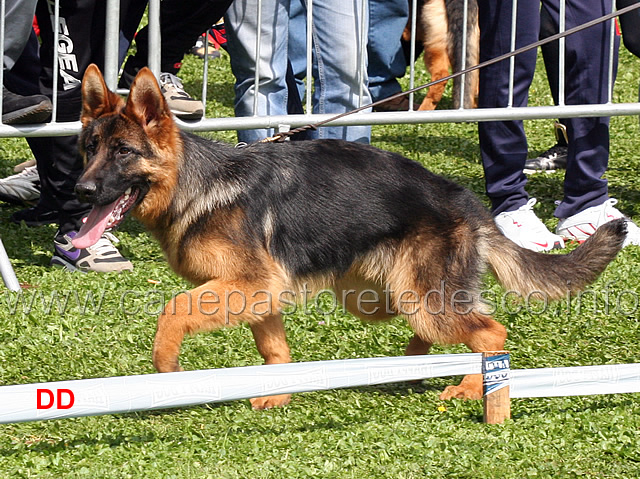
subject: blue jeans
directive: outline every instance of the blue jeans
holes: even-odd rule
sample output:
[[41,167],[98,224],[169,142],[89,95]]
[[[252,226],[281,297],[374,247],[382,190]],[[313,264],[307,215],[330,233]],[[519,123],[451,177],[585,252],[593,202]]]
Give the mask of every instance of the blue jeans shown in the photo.
[[409,12],[409,2],[405,0],[369,0],[369,7],[368,64],[369,88],[373,101],[382,100],[403,90],[397,80],[405,75],[407,66],[401,42],[401,37],[408,20]]
[[[305,58],[306,31],[299,26],[290,32],[289,23],[290,12],[300,0],[262,0],[262,25],[257,24],[258,0],[235,0],[225,15],[231,66],[236,79],[235,116],[270,115],[286,115],[288,92],[286,84],[286,71],[289,58]],[[368,29],[368,14],[361,0],[316,0],[313,4],[313,113],[324,114],[340,114],[371,102],[366,71],[366,45],[361,45],[362,28]],[[351,126],[322,128],[313,134],[320,138],[335,138],[368,143],[370,139],[370,126]],[[273,129],[238,130],[238,140],[248,142],[255,142],[273,134]],[[260,56],[258,60],[259,82],[257,101],[254,88],[257,28],[261,31]],[[365,69],[360,76],[360,65],[364,55]],[[360,101],[361,84],[363,96]]]

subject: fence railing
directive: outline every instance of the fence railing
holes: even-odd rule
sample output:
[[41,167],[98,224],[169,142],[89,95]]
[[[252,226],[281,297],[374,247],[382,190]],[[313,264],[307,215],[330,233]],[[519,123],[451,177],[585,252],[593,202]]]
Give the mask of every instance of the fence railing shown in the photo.
[[484,422],[499,423],[510,417],[510,398],[522,398],[631,393],[640,393],[640,364],[627,364],[515,370],[510,369],[510,355],[504,351],[497,352],[354,359],[266,365],[115,377],[0,386],[0,424],[175,408],[273,395],[330,390],[471,374],[483,374]]

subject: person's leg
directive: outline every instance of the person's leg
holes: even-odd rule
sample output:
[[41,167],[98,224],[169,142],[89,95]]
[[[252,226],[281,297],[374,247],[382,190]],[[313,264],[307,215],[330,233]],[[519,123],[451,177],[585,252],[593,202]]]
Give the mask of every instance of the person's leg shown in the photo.
[[[562,239],[550,232],[533,211],[536,200],[528,197],[525,187],[527,180],[523,171],[527,157],[527,141],[522,121],[491,121],[478,123],[479,140],[486,182],[487,193],[491,201],[496,224],[505,236],[522,247],[537,251],[546,251],[564,246]],[[531,50],[515,57],[513,77],[513,97],[510,103],[510,60],[505,60],[480,70],[478,108],[503,108],[511,104],[515,107],[525,107],[528,101],[528,92],[536,65],[536,50]],[[482,0],[478,2],[480,34],[480,63],[510,52],[512,35],[511,14],[513,3],[509,0]],[[537,40],[539,32],[539,2],[517,2],[515,49],[531,44]]]
[[8,70],[12,68],[22,53],[24,48],[27,43],[32,29],[33,19],[35,12],[37,0],[5,0],[5,23],[4,40],[3,69]]
[[[37,81],[40,69],[38,54],[38,42],[32,27],[32,11],[28,10],[22,13],[30,18],[25,38],[5,38],[7,48],[13,52],[5,56],[5,65],[10,64],[10,69],[5,68],[2,98],[2,122],[6,124],[18,124],[41,123],[48,121],[51,115],[52,105],[49,99],[45,96],[40,94]],[[5,21],[24,22],[23,18],[9,18]],[[14,59],[15,52],[19,50],[22,52]],[[11,1],[6,8],[12,8]],[[12,15],[15,17],[16,13],[15,8]],[[20,30],[20,35],[24,35],[24,31]],[[18,34],[14,30],[12,34]]]
[[407,66],[401,42],[402,35],[407,23],[409,12],[409,3],[405,0],[369,0],[368,64],[369,88],[373,102],[383,99],[400,92],[402,88],[396,79],[404,76]]
[[[554,213],[560,219],[556,232],[567,239],[585,240],[603,224],[624,215],[614,207],[618,200],[609,198],[607,181],[603,177],[608,166],[609,144],[609,117],[568,119],[569,147],[567,169],[564,186],[564,197]],[[612,79],[609,74],[611,43],[611,21],[580,32],[567,38],[566,101],[567,105],[582,104],[600,104],[607,103],[616,73],[619,38],[614,38]],[[567,29],[609,13],[613,7],[609,0],[585,0],[577,4],[573,3],[567,5]],[[640,243],[640,229],[635,223],[627,221],[627,238],[624,245]],[[548,7],[552,13],[557,15],[558,1],[548,1]]]
[[[523,170],[527,155],[527,141],[522,121],[490,121],[479,123],[478,128],[481,153],[485,174],[487,193],[492,203],[493,214],[497,215],[503,212],[515,210],[526,204],[529,196],[525,190],[526,180]],[[511,18],[512,4],[511,0],[481,0],[477,3],[479,7],[480,41],[480,63],[494,58],[510,51],[511,37]],[[478,101],[478,108],[492,108],[507,107],[509,99],[509,80],[510,64],[509,59],[480,69],[480,85]],[[516,49],[537,41],[539,30],[539,1],[518,2]],[[536,51],[532,50],[519,55],[515,59],[513,107],[526,106],[528,99],[528,90],[532,80],[536,61]]]
[[[289,114],[303,114],[305,110],[302,102],[305,98],[306,90],[305,80],[306,76],[306,7],[301,0],[291,0],[289,7],[289,20],[288,61],[286,76],[286,82],[288,90],[287,105],[287,110]],[[310,132],[304,131],[289,137],[293,141],[311,139]]]
[[[635,9],[635,10],[620,16],[619,20],[621,28],[623,41],[626,48],[637,57],[640,57],[640,9]],[[639,0],[617,0],[616,5],[618,10],[631,5],[638,3]]]
[[[607,179],[602,178],[607,168],[609,151],[609,118],[605,117],[567,118],[567,131],[569,142],[567,164],[564,186],[564,198],[555,211],[555,217],[566,218],[590,207],[602,204],[608,199]],[[615,79],[617,60],[617,49],[619,40],[615,37],[613,79],[609,80],[609,60],[611,32],[611,22],[605,22],[566,37],[565,94],[566,105],[595,104],[605,103],[609,100],[610,87]],[[583,2],[567,3],[566,28],[570,29],[611,12],[612,6],[610,0],[584,0]],[[548,9],[552,17],[559,18],[559,0],[545,0],[542,7]]]
[[[177,74],[181,66],[184,55],[194,44],[198,37],[209,28],[220,20],[233,0],[163,0],[160,5],[161,51],[161,72]],[[148,64],[148,28],[144,27],[136,35],[137,52],[127,60],[124,71],[130,78],[129,84],[138,70]]]
[[[73,0],[61,0],[59,12],[59,22],[54,26],[53,6],[46,2],[40,2],[36,10],[42,43],[40,52],[42,68],[40,79],[40,91],[52,98],[54,81],[58,86],[57,94],[58,106],[56,120],[62,122],[78,121],[82,105],[81,90],[82,77],[89,64],[94,63],[100,68],[104,68],[104,52],[106,7],[105,3],[97,0],[80,2]],[[90,212],[90,206],[78,200],[74,190],[76,182],[83,170],[83,162],[77,147],[78,136],[49,137],[48,155],[43,158],[37,158],[42,191],[50,196],[58,213],[59,229],[54,239],[54,254],[50,264],[64,267],[69,270],[120,271],[132,268],[131,262],[123,258],[112,243],[116,238],[106,234],[93,246],[79,251],[72,247],[71,239],[81,227],[83,218]],[[57,78],[53,74],[54,49],[64,44],[66,49],[59,57]],[[128,2],[124,1],[121,5],[121,18],[126,15]],[[54,27],[59,31],[59,44],[55,45],[53,39]]]
[[[288,61],[288,38],[289,0],[270,0],[262,2],[262,22],[258,24],[257,13],[259,0],[236,0],[229,9],[225,17],[227,30],[228,46],[232,70],[236,79],[235,115],[241,117],[259,115],[287,115],[288,91],[286,81],[286,73]],[[250,143],[261,140],[274,134],[274,129],[238,130],[238,141]],[[257,100],[257,109],[255,109],[256,96],[254,85],[256,70],[256,42],[258,29],[262,39],[259,46],[260,54],[258,59],[259,81]]]
[[[525,173],[530,174],[541,172],[553,172],[559,169],[566,169],[567,159],[567,146],[566,123],[566,119],[560,119],[554,123],[554,131],[556,142],[549,148],[541,153],[538,157],[529,159],[525,163]],[[555,105],[558,105],[559,89],[559,41],[555,41],[541,46],[541,50],[547,78]],[[557,33],[559,29],[557,22],[557,18],[553,19],[547,9],[543,8],[540,13],[540,40],[545,39]]]
[[[29,96],[40,95],[39,78],[41,68],[38,52],[38,40],[33,30],[25,47],[11,70],[5,72],[4,84],[12,91],[20,95]],[[48,191],[39,191],[38,206],[17,212],[12,215],[12,220],[17,222],[24,221],[30,225],[46,224],[57,221],[57,213],[55,209],[55,203]],[[48,161],[50,146],[50,138],[44,137],[32,137],[26,139],[38,164]]]
[[[40,80],[41,92],[52,98],[54,80],[58,85],[58,102],[57,121],[77,121],[81,110],[81,82],[84,69],[95,59],[102,68],[104,61],[104,29],[105,7],[94,1],[81,3],[62,1],[60,5],[60,18],[59,27],[60,41],[70,45],[59,63],[58,77],[54,79],[52,66],[54,49],[53,36],[53,12],[49,10],[47,2],[39,2],[37,10],[37,17],[40,28],[42,44],[40,52],[42,68]],[[42,182],[41,187],[56,203],[54,208],[59,214],[59,225],[61,233],[78,230],[82,223],[82,218],[88,214],[90,206],[79,201],[74,192],[75,183],[83,168],[83,163],[77,149],[77,136],[49,138],[49,153],[44,161],[38,161],[38,168]]]
[[305,100],[306,90],[305,79],[307,76],[307,59],[306,50],[307,28],[306,5],[304,0],[291,0],[289,8],[289,27],[288,56],[298,95],[301,100]]
[[[314,113],[325,114],[325,113],[340,114],[371,103],[371,96],[368,89],[368,81],[366,55],[366,33],[368,29],[368,18],[367,3],[363,4],[362,0],[345,0],[338,2],[334,0],[316,0],[313,4],[313,9],[314,97]],[[371,126],[321,127],[318,132],[319,138],[334,138],[366,143],[370,142]]]

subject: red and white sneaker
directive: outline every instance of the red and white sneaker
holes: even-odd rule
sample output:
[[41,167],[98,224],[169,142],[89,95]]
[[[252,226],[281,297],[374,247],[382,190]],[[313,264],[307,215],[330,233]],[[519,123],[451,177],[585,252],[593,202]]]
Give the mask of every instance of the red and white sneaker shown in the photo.
[[640,228],[628,218],[623,215],[619,210],[614,207],[619,200],[611,198],[607,200],[601,205],[588,208],[576,214],[564,219],[560,220],[556,229],[556,233],[567,240],[573,240],[582,243],[595,232],[598,227],[614,219],[623,218],[627,219],[627,237],[622,247],[630,245],[640,245]]
[[537,201],[535,198],[531,198],[528,202],[517,210],[500,213],[494,219],[497,226],[506,237],[520,246],[527,249],[540,252],[563,248],[564,244],[562,237],[551,233],[538,217],[534,214],[533,207]]

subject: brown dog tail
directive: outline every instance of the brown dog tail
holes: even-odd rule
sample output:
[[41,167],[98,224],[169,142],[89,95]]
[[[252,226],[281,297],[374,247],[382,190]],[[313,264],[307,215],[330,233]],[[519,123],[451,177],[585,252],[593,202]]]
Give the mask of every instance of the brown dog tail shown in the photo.
[[566,295],[567,291],[576,292],[582,290],[599,276],[622,248],[627,232],[626,219],[617,219],[600,226],[590,238],[572,252],[562,255],[539,253],[520,247],[507,239],[496,229],[496,233],[490,241],[488,261],[499,283],[506,289],[516,291],[524,296],[538,292],[550,299],[558,299]]

